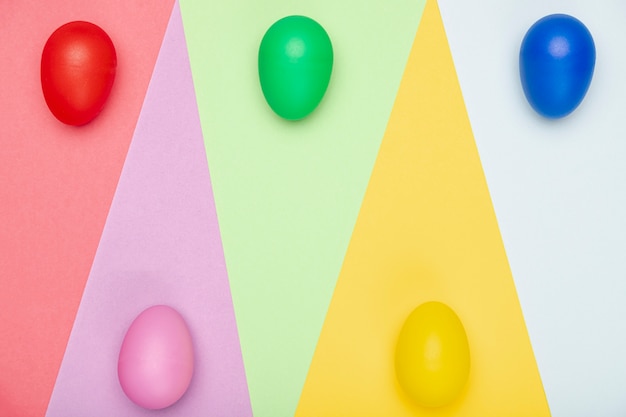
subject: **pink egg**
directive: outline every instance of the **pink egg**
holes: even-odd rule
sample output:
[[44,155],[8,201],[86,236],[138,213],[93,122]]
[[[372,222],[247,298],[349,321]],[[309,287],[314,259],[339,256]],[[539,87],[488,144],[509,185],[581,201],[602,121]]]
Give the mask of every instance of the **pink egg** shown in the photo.
[[192,379],[194,364],[193,344],[189,330],[182,316],[173,308],[163,305],[159,305],[148,308],[138,315],[127,331],[120,350],[118,365],[118,375],[121,386],[128,398],[141,407],[153,410],[165,408],[175,403],[184,395]]

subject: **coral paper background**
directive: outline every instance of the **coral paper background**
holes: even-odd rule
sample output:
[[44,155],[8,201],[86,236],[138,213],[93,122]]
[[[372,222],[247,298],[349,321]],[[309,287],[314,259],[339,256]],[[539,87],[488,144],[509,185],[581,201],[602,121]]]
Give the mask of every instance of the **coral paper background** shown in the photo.
[[[26,0],[0,2],[0,280],[0,408],[6,416],[41,417],[45,412],[120,173],[173,5],[173,0],[150,2],[64,0],[51,2]],[[100,116],[87,126],[79,129],[63,125],[54,118],[47,108],[41,91],[40,68],[41,51],[50,34],[61,25],[74,20],[87,20],[99,25],[110,35],[117,49],[118,74],[107,104]]]

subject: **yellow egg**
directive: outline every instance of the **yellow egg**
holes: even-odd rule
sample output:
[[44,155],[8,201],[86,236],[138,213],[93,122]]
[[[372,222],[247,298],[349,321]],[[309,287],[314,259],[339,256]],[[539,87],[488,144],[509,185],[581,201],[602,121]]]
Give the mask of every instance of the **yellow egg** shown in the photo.
[[401,386],[408,396],[419,405],[426,407],[440,407],[450,404],[457,398],[467,382],[470,368],[470,354],[467,336],[462,323],[454,311],[445,304],[438,302],[427,302],[416,308],[408,317],[402,328],[397,343],[395,357],[396,375]]

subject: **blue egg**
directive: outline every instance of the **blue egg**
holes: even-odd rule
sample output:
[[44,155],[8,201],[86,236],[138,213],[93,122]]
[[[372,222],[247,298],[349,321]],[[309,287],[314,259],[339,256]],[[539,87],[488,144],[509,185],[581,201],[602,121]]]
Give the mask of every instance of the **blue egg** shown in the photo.
[[532,107],[541,115],[548,118],[559,118],[567,116],[579,106],[587,92],[591,82],[595,65],[596,53],[593,39],[588,29],[578,20],[572,16],[561,14],[553,14],[538,20],[527,32],[522,42],[520,53],[520,74],[522,86],[527,99]]

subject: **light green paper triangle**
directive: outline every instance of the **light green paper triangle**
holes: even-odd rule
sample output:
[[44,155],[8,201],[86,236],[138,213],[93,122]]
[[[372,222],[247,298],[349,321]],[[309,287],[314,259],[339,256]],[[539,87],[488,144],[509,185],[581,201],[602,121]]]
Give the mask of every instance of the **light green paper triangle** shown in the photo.
[[[421,16],[425,0],[404,0],[370,3],[351,0],[324,0],[297,2],[284,0],[203,2],[194,0],[180,0],[215,198],[253,410],[255,417],[286,417],[294,414],[353,228]],[[333,43],[335,61],[329,88],[319,107],[306,119],[296,122],[284,121],[274,114],[265,101],[258,81],[257,64],[258,47],[265,32],[277,19],[293,14],[309,16],[319,22],[327,31]]]

